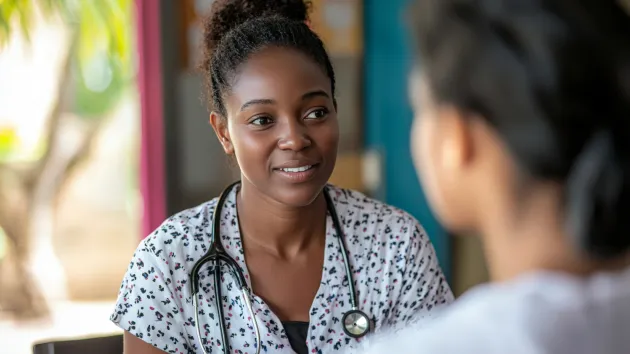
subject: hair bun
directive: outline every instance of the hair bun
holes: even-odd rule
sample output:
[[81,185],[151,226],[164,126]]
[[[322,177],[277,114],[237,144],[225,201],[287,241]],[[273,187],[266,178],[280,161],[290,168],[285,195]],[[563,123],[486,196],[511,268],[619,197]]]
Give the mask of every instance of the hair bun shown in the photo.
[[311,6],[311,0],[215,0],[211,6],[210,13],[208,17],[204,20],[204,33],[205,45],[209,48],[213,49],[228,32],[249,20],[260,18],[276,16],[301,22],[308,22],[308,16]]
[[630,247],[630,224],[627,220],[627,214],[630,210],[630,186],[627,173],[615,150],[613,133],[606,131],[600,131],[595,133],[578,158],[574,167],[567,181],[567,226],[569,233],[578,249],[596,258],[612,258],[627,252]]

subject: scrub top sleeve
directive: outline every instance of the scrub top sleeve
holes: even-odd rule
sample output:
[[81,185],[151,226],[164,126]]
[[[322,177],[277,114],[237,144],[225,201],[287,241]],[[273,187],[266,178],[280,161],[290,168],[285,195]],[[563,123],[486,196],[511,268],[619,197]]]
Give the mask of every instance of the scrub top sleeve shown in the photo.
[[189,335],[185,332],[186,322],[182,314],[181,297],[181,290],[175,287],[170,277],[171,272],[166,261],[157,255],[153,241],[159,238],[160,229],[142,241],[136,250],[123,280],[115,307],[110,319],[116,325],[140,339],[167,353],[194,353],[189,343]]
[[434,317],[442,307],[454,301],[454,297],[440,266],[432,243],[424,230],[414,218],[407,235],[409,242],[405,250],[401,251],[403,256],[406,260],[406,265],[403,276],[403,281],[399,296],[389,316],[388,324],[395,327],[403,326],[410,323]]

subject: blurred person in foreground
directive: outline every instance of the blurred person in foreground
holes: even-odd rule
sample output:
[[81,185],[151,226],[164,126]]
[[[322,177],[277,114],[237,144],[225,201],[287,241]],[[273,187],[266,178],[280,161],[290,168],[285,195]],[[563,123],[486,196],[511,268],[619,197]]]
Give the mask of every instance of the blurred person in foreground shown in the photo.
[[495,353],[499,354],[532,353],[601,354],[630,353],[630,77],[630,19],[619,3],[609,0],[485,0],[421,0],[413,12],[419,52],[418,67],[411,76],[411,97],[416,113],[412,139],[415,163],[434,211],[448,228],[459,233],[472,233],[482,236],[492,282],[469,291],[434,322],[371,338],[357,353]]

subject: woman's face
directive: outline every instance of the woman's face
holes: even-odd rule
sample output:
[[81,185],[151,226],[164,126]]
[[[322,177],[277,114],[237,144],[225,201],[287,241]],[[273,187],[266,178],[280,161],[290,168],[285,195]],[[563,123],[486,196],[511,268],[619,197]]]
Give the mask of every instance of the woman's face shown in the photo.
[[428,84],[421,74],[415,72],[411,79],[411,98],[414,108],[415,116],[411,139],[414,162],[432,209],[444,225],[454,231],[476,233],[500,220],[500,213],[506,221],[516,215],[514,191],[516,187],[518,171],[512,158],[499,135],[480,118],[471,114],[466,115],[458,108],[448,104],[439,104],[433,98]]
[[452,230],[467,229],[470,225],[470,201],[474,200],[472,188],[475,184],[463,167],[465,156],[465,149],[454,117],[441,107],[437,106],[432,98],[426,80],[416,71],[410,79],[410,93],[415,116],[411,136],[411,146],[414,163],[429,202],[434,212],[443,224]]
[[327,182],[335,166],[339,135],[338,124],[330,80],[321,68],[306,55],[291,49],[271,47],[254,54],[240,67],[231,90],[227,95],[224,102],[227,114],[227,121],[210,117],[216,132],[227,153],[235,155],[241,171],[243,182],[251,184],[265,195],[280,203],[292,206],[304,206],[310,204],[319,194]]

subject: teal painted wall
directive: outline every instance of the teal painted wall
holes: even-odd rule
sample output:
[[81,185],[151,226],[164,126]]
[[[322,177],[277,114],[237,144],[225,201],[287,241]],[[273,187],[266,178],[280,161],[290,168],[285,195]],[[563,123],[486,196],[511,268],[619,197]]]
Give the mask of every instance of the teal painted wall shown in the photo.
[[388,203],[408,211],[420,221],[431,238],[446,276],[450,281],[450,248],[448,236],[429,209],[414,168],[410,151],[410,130],[413,117],[407,94],[407,77],[412,60],[409,38],[404,20],[404,13],[408,2],[404,0],[364,0],[364,40],[365,48],[364,71],[364,133],[366,150],[375,150],[380,153],[382,160],[382,183],[376,196]]

